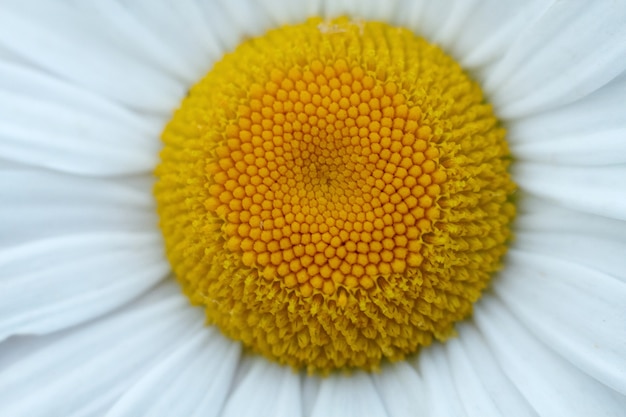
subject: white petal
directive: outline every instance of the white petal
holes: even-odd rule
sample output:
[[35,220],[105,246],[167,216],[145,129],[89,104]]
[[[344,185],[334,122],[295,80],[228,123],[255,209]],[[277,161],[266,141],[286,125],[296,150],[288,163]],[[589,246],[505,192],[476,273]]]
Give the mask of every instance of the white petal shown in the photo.
[[626,283],[626,241],[607,239],[600,233],[585,234],[576,232],[574,225],[570,232],[558,233],[551,233],[547,231],[531,232],[519,231],[515,233],[515,241],[511,247],[527,252],[546,255],[556,259],[566,260],[609,275]]
[[[275,26],[267,10],[257,2],[246,0],[218,0],[220,1],[202,2],[197,6],[202,8],[207,27],[211,29],[218,41],[223,52],[229,52],[236,48],[244,39],[254,36],[260,36],[269,29]],[[145,2],[150,6],[153,2]]]
[[13,336],[1,342],[0,343],[0,375],[8,368],[17,362],[32,355],[36,352],[46,348],[66,336],[70,332],[75,330],[73,329],[55,332],[51,334],[40,336]]
[[324,15],[328,17],[335,17],[343,15],[347,15],[357,20],[362,19],[383,21],[387,22],[391,20],[393,16],[401,6],[400,0],[376,1],[342,0],[344,1],[328,1],[324,6]]
[[103,20],[112,24],[108,29],[119,32],[122,36],[132,38],[133,42],[129,47],[142,58],[152,63],[154,67],[169,73],[188,86],[194,83],[207,72],[214,61],[224,53],[218,42],[217,37],[210,31],[199,7],[195,2],[157,2],[146,0],[141,0],[120,4],[105,2],[101,3],[85,4],[86,13],[102,15]]
[[519,0],[502,1],[498,0],[444,0],[435,2],[406,0],[395,7],[394,16],[390,19],[393,23],[410,28],[416,33],[425,37],[428,41],[438,44],[447,52],[451,54],[467,69],[475,71],[473,75],[482,80],[482,67],[503,55],[525,25],[545,9],[545,3],[540,0],[529,1]]
[[40,71],[12,64],[0,63],[0,152],[4,159],[11,159],[22,163],[44,167],[66,172],[91,175],[123,175],[152,171],[158,159],[158,151],[161,146],[159,137],[164,121],[134,114],[126,109]]
[[422,410],[427,409],[427,404],[423,394],[425,389],[422,379],[414,368],[406,361],[385,365],[379,373],[371,375],[387,412],[390,417],[410,417],[415,415]]
[[301,397],[303,409],[303,416],[312,416],[312,411],[317,400],[321,384],[322,378],[318,377],[308,376],[305,375],[301,377]]
[[513,143],[531,141],[541,142],[564,138],[579,134],[591,134],[623,126],[624,120],[623,98],[626,93],[626,71],[619,76],[597,90],[581,99],[571,103],[517,120],[509,124],[507,140]]
[[[215,61],[219,60],[226,51],[221,46],[218,37],[208,23],[204,15],[200,5],[192,1],[187,2],[181,2],[169,3],[174,6],[174,12],[180,15],[182,18],[179,23],[183,27],[171,28],[167,37],[161,35],[163,26],[159,23],[153,25],[152,29],[158,36],[158,41],[169,41],[172,45],[172,49],[180,50],[182,46],[188,55],[187,59],[196,61],[196,66],[192,68],[196,71],[200,71],[199,75],[202,76],[207,72]],[[193,72],[188,72],[187,76],[193,76],[192,82],[194,83],[198,81]],[[186,39],[174,42],[170,42],[178,36],[182,36]],[[154,2],[145,2],[149,5],[154,5]]]
[[48,333],[83,322],[111,311],[142,294],[168,274],[169,266],[161,253],[161,239],[157,233],[145,234],[122,234],[102,233],[52,238],[16,246],[0,252],[0,340],[15,334],[37,334]]
[[362,18],[386,22],[389,22],[390,20],[397,11],[401,4],[401,0],[391,0],[387,1],[364,1],[356,2],[358,8],[358,15]]
[[480,1],[452,0],[444,0],[435,2],[407,1],[396,7],[396,21],[400,24],[408,27],[427,38],[431,42],[438,44],[445,50],[455,56],[466,69],[478,69],[502,55],[508,48],[525,24],[544,9],[540,1],[528,1],[524,2],[495,0]]
[[484,87],[493,98],[493,103],[503,118],[518,118],[570,103],[596,90],[620,74],[626,67],[626,13],[626,5],[622,2],[591,2],[584,0],[554,1],[543,15],[526,27],[509,47],[509,53],[489,69]]
[[513,177],[522,190],[551,201],[557,204],[593,214],[601,215],[618,219],[626,220],[626,181],[622,180],[626,177],[626,165],[584,167],[570,166],[560,166],[544,164],[519,162],[512,169]]
[[254,357],[246,358],[249,362],[249,367],[245,372],[240,381],[234,384],[233,391],[230,395],[220,415],[225,417],[230,416],[234,417],[257,416],[296,417],[302,415],[302,405],[300,397],[300,377],[291,368],[275,364],[262,357]]
[[326,3],[327,0],[304,0],[298,4],[301,4],[303,10],[306,12],[307,16],[329,16],[325,11],[327,7]]
[[[456,26],[450,25],[450,34],[442,37],[442,45],[458,58],[464,68],[476,71],[476,76],[483,82],[482,70],[506,53],[509,49],[511,44],[527,24],[534,19],[545,9],[547,2],[539,0],[532,1],[502,0],[476,1],[464,16],[458,13]],[[462,0],[454,0],[460,6],[470,2]],[[431,5],[438,5],[442,2],[430,2]],[[463,11],[462,7],[457,7]]]
[[424,24],[424,19],[425,9],[428,3],[422,0],[405,0],[400,6],[396,8],[394,22],[401,26],[411,29],[415,32],[424,36],[429,36],[423,28]]
[[477,9],[478,5],[476,0],[465,1],[449,0],[450,1],[430,2],[424,2],[422,9],[421,21],[419,27],[414,25],[414,27],[426,36],[430,42],[442,45],[445,45],[446,49],[450,49],[457,38],[458,31],[462,29],[466,20],[472,11]]
[[264,0],[259,2],[262,9],[271,18],[272,22],[275,26],[279,26],[291,23],[295,23],[305,20],[309,15],[306,9],[301,2],[297,2],[280,0]]
[[215,40],[216,44],[221,52],[218,59],[225,53],[233,50],[242,40],[244,36],[249,35],[244,28],[237,27],[234,22],[232,17],[224,13],[224,9],[220,3],[215,1],[211,2],[202,1],[197,4],[199,8],[203,18],[206,22],[206,28],[213,34],[212,41]]
[[369,374],[358,371],[348,376],[332,375],[322,380],[316,402],[311,417],[359,417],[367,415],[373,417],[385,417],[387,414],[382,401]]
[[[527,331],[495,297],[484,297],[476,304],[474,314],[475,320],[489,347],[493,352],[506,375],[519,389],[540,416],[596,416],[600,415],[617,416],[626,408],[626,398],[620,395],[577,368],[543,344]],[[532,303],[533,299],[526,299],[526,303]]]
[[219,2],[224,11],[224,15],[230,16],[233,20],[238,29],[238,33],[240,37],[248,35],[257,36],[261,35],[266,32],[269,28],[273,26],[271,19],[266,11],[258,1],[248,0],[220,0]]
[[522,142],[512,146],[511,151],[518,160],[558,164],[595,165],[620,164],[626,163],[626,126],[604,130],[588,134],[571,135],[561,139],[548,140],[543,142],[532,141]]
[[517,120],[507,126],[507,139],[517,160],[562,164],[591,165],[601,165],[626,163],[626,143],[623,139],[626,134],[626,120],[623,102],[626,95],[626,72],[624,74],[585,98],[568,105]]
[[446,354],[446,361],[462,405],[468,417],[483,417],[507,415],[500,410],[488,391],[486,389],[482,382],[483,376],[472,365],[473,358],[468,355],[457,338],[445,342],[444,347]]
[[531,254],[511,249],[507,262],[507,267],[502,273],[502,278],[495,281],[494,288],[510,309],[522,322],[546,344],[583,371],[626,396],[626,311],[623,304],[626,299],[626,284],[604,274],[573,263],[555,259],[547,254]]
[[191,335],[196,328],[202,325],[202,311],[190,307],[184,296],[180,294],[175,285],[165,285],[132,306],[104,319],[78,328],[48,347],[22,359],[0,373],[0,408],[2,415],[13,416],[23,415],[27,416],[64,417],[72,415],[97,415],[127,389],[129,385],[163,354]]
[[435,417],[462,417],[467,416],[452,379],[450,371],[450,364],[448,363],[442,346],[437,344],[421,351],[417,359],[418,363],[418,369],[423,379],[423,384],[427,401],[427,407],[423,410],[424,416]]
[[328,0],[324,2],[323,10],[325,17],[333,18],[338,16],[347,15],[351,17],[357,18],[364,18],[359,13],[357,16],[356,10],[358,7],[358,0],[348,0],[328,1]]
[[[459,333],[458,337],[447,342],[455,346],[450,347],[450,351],[463,349],[468,362],[464,364],[459,364],[459,370],[456,364],[459,359],[459,352],[451,352],[452,369],[460,396],[464,397],[468,394],[464,390],[471,392],[483,387],[493,402],[501,412],[501,415],[509,417],[536,417],[537,413],[530,405],[521,394],[518,389],[504,373],[486,344],[473,322],[468,320],[457,327]],[[468,380],[460,379],[468,376],[466,366],[471,366],[475,371],[477,375],[476,379]],[[464,385],[471,385],[471,387],[461,388],[458,384],[464,381]],[[459,343],[462,348],[456,347]],[[475,388],[474,385],[481,385]]]
[[626,232],[626,222],[620,220],[573,210],[567,207],[554,204],[547,200],[527,195],[522,195],[519,200],[518,209],[519,213],[515,221],[515,229],[525,232],[541,232],[559,234],[575,234],[606,239],[615,242],[622,242]]
[[160,416],[187,416],[196,415],[205,417],[218,416],[230,388],[240,354],[240,344],[227,340],[213,327],[201,327],[196,330],[194,335],[180,342],[176,349],[157,363],[129,389],[106,415],[106,417],[137,416],[141,415]]
[[125,178],[114,181],[81,177],[42,170],[11,169],[0,171],[0,217],[3,221],[0,225],[0,247],[17,245],[33,240],[79,233],[110,232],[142,232],[156,230],[157,221],[153,198],[150,192],[152,178],[148,177]]
[[[135,31],[121,32],[111,31],[111,25],[118,17],[114,15],[107,19],[92,9],[83,10],[63,2],[11,2],[10,6],[4,6],[0,19],[0,44],[23,60],[50,72],[60,78],[69,80],[73,83],[122,104],[138,110],[167,115],[179,101],[186,89],[183,81],[171,75],[163,67],[164,61],[154,62],[149,52],[157,48],[144,48],[145,43],[137,41],[143,37],[138,23]],[[153,42],[152,46],[159,45]]]

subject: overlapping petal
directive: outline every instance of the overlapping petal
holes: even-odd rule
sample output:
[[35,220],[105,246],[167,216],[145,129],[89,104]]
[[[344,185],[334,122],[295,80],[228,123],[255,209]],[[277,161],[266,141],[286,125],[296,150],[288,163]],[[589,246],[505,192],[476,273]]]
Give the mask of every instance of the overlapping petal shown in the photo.
[[[9,337],[0,346],[0,414],[38,416],[105,415],[278,415],[483,416],[622,415],[626,408],[625,271],[626,235],[625,140],[626,5],[620,1],[408,1],[239,1],[143,2],[66,2],[6,1],[0,16],[0,337]],[[152,203],[150,173],[158,155],[160,129],[187,90],[214,62],[244,39],[278,25],[300,21],[316,13],[327,17],[345,14],[404,25],[438,43],[457,58],[483,85],[505,125],[515,158],[514,175],[521,189],[516,241],[493,290],[476,305],[475,318],[458,326],[458,338],[424,349],[417,359],[383,367],[381,374],[334,375],[327,379],[302,375],[241,352],[239,347],[211,330],[201,329],[202,313],[190,307],[173,284],[157,284],[167,273]]]
[[22,357],[2,371],[0,378],[0,403],[3,414],[9,416],[61,416],[100,415],[110,407],[147,369],[201,326],[201,312],[188,307],[187,302],[176,294],[173,283],[162,286],[132,306],[121,310],[99,321],[82,326],[53,341],[44,349],[40,349]]
[[507,377],[516,385],[522,394],[539,415],[551,416],[556,415],[612,415],[619,416],[626,406],[626,397],[607,387],[581,370],[544,344],[519,321],[502,302],[493,297],[486,297],[476,306],[475,319],[480,331]]
[[106,415],[106,417],[131,417],[140,415],[161,416],[171,416],[175,415],[204,417],[219,416],[230,391],[240,357],[240,347],[216,334],[218,329],[206,329],[198,327],[189,337],[179,343],[136,381],[129,390],[125,392]]

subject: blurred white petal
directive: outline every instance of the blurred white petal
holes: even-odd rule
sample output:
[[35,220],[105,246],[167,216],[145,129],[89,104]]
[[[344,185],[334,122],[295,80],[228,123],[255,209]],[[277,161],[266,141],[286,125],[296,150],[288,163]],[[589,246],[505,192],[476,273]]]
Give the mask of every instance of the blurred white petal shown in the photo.
[[192,330],[201,326],[201,311],[189,308],[186,301],[177,294],[172,284],[162,286],[144,299],[100,321],[83,326],[50,344],[46,349],[39,350],[9,366],[0,375],[0,402],[3,414],[13,416],[25,415],[29,416],[62,417],[73,415],[88,415],[101,412],[129,387],[148,367],[185,338],[190,336]]
[[548,346],[590,376],[626,396],[626,314],[626,310],[617,308],[626,298],[626,283],[593,269],[584,267],[576,263],[559,260],[547,254],[532,254],[513,249],[508,254],[506,269],[494,285],[495,291],[519,320],[523,323]]
[[589,94],[601,87],[623,72],[626,66],[626,4],[622,2],[589,2],[585,0],[554,1],[548,9],[534,21],[524,27],[509,47],[504,57],[487,70],[484,87],[492,96],[494,106],[498,108],[498,114],[507,119],[516,119],[568,104]]
[[475,307],[475,320],[489,347],[493,352],[503,370],[537,412],[543,416],[574,415],[578,416],[597,415],[618,416],[626,408],[626,398],[587,375],[543,344],[525,328],[509,311],[504,305],[493,297],[485,297]]
[[[0,344],[0,414],[10,416],[260,415],[309,416],[553,416],[622,415],[626,407],[625,318],[626,248],[625,127],[626,65],[626,5],[622,2],[487,0],[302,1],[266,0],[83,2],[4,1],[0,23],[0,336],[9,338]],[[248,354],[214,330],[204,328],[202,310],[190,307],[175,283],[158,283],[168,273],[151,192],[161,129],[191,85],[240,42],[280,25],[300,22],[312,15],[331,17],[343,14],[405,26],[434,42],[456,58],[480,82],[506,128],[514,158],[513,173],[519,186],[519,211],[512,250],[489,292],[475,305],[475,318],[458,325],[458,338],[426,348],[416,356],[394,365],[384,364],[380,373],[334,374],[327,378],[305,375]]]
[[[299,417],[302,411],[300,383],[299,375],[288,367],[280,367],[268,361],[254,360],[259,358],[254,358],[245,373],[233,388],[221,414],[223,416],[233,417],[256,416],[262,415],[282,417]],[[272,381],[264,384],[260,381]]]
[[374,417],[386,417],[387,413],[370,375],[363,372],[357,371],[347,378],[339,375],[332,375],[322,380],[316,402],[311,414],[312,417],[358,417],[366,415]]
[[134,384],[115,404],[105,417],[114,417],[147,415],[154,416],[190,416],[194,415],[207,417],[220,415],[222,407],[231,388],[231,384],[240,356],[240,346],[224,338],[217,330],[199,327],[188,338],[177,344],[176,348],[163,358],[141,377]]

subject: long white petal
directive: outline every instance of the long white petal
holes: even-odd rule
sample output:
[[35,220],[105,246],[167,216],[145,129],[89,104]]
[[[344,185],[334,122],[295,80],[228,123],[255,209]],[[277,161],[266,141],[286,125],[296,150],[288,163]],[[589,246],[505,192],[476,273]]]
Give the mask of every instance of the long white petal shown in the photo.
[[446,0],[434,2],[406,0],[396,8],[396,22],[407,27],[424,36],[430,41],[438,44],[458,59],[466,69],[477,70],[475,75],[480,77],[482,67],[503,55],[525,25],[545,8],[542,1],[528,1],[522,2],[515,0],[509,1],[495,0],[479,1],[457,0]]
[[522,194],[518,205],[518,215],[515,221],[515,229],[525,232],[542,232],[558,234],[572,233],[601,238],[617,242],[622,241],[626,233],[626,222],[612,218],[578,211],[561,205],[556,205],[545,199]]
[[511,247],[529,252],[548,255],[552,257],[581,265],[609,275],[626,283],[626,260],[623,255],[626,251],[626,245],[623,240],[626,235],[626,222],[614,219],[578,211],[553,204],[545,200],[524,196],[519,203],[519,213],[515,222],[515,237]]
[[445,342],[443,347],[446,354],[446,359],[455,387],[464,409],[468,417],[498,417],[504,414],[498,407],[496,403],[482,382],[482,376],[472,364],[473,358],[469,356],[458,339],[453,339]]
[[559,260],[565,260],[611,276],[626,283],[626,244],[623,240],[617,240],[607,239],[600,234],[594,235],[578,234],[573,227],[571,232],[560,233],[538,232],[528,232],[518,231],[515,235],[515,241],[511,247],[524,251],[549,256]]
[[466,417],[467,415],[450,373],[450,365],[445,357],[445,353],[441,345],[435,345],[430,348],[424,349],[420,352],[417,359],[418,369],[423,379],[423,384],[427,401],[427,407],[422,411],[424,415],[429,417],[450,416]]
[[230,387],[240,355],[240,345],[224,338],[215,327],[198,327],[194,334],[179,343],[176,349],[157,363],[127,390],[121,398],[106,415],[106,417],[133,417],[141,415],[158,416],[187,416],[196,415],[206,417],[219,416]]
[[626,163],[626,143],[623,139],[626,134],[626,111],[623,105],[624,97],[626,97],[626,72],[592,94],[568,105],[517,120],[507,125],[507,140],[516,159],[524,161],[557,164],[582,165],[602,165]]
[[278,26],[291,23],[296,23],[302,21],[308,17],[307,8],[302,4],[305,2],[298,2],[279,0],[263,0],[258,2],[259,6],[269,17],[274,25]]
[[498,114],[507,119],[515,119],[570,103],[593,92],[620,74],[626,67],[626,12],[626,5],[622,2],[589,2],[585,0],[555,1],[536,21],[527,26],[510,46],[508,54],[489,69],[484,87],[491,95]]
[[301,377],[301,396],[304,416],[311,416],[314,407],[321,387],[322,378],[316,377],[309,377],[305,375]]
[[112,311],[142,294],[168,274],[169,268],[159,251],[161,240],[156,234],[110,234],[92,234],[53,238],[14,247],[0,252],[0,340],[15,334],[43,334],[66,328]]
[[249,366],[239,380],[233,387],[233,391],[230,395],[220,415],[226,417],[265,416],[288,417],[299,417],[302,413],[302,405],[300,395],[300,376],[288,367],[275,364],[262,357],[254,356],[245,359],[249,362]]
[[586,373],[626,396],[626,311],[623,304],[626,299],[626,284],[598,271],[583,267],[575,263],[558,260],[546,254],[533,254],[512,249],[507,260],[507,267],[502,273],[502,279],[498,279],[494,284],[495,291],[519,319],[548,346]]
[[382,401],[370,376],[366,373],[358,371],[349,376],[333,375],[322,380],[316,402],[311,415],[313,417],[359,417],[367,415],[373,417],[385,417],[387,414]]
[[86,12],[101,15],[105,21],[110,21],[113,26],[108,29],[119,33],[124,37],[133,38],[132,44],[128,46],[141,58],[153,64],[154,67],[168,73],[186,85],[194,84],[225,51],[220,47],[216,36],[209,28],[198,4],[192,1],[176,3],[161,1],[138,0],[121,4],[105,2],[86,4]]
[[[538,417],[537,413],[521,394],[518,389],[506,375],[500,366],[473,322],[469,320],[457,326],[458,337],[447,342],[455,345],[460,344],[471,366],[477,374],[476,380],[466,382],[466,384],[479,385],[483,387],[493,402],[501,412],[501,415],[509,417]],[[458,371],[454,365],[453,374],[464,371]],[[479,387],[470,387],[468,391],[479,389]],[[450,359],[453,364],[459,357]],[[466,396],[467,392],[463,392],[459,395]],[[458,387],[459,393],[464,388]],[[460,349],[455,347],[453,349]]]
[[143,300],[100,321],[78,328],[48,347],[22,359],[0,373],[0,402],[3,414],[9,416],[25,415],[29,416],[64,417],[75,415],[101,414],[103,408],[108,407],[136,378],[144,373],[148,367],[180,342],[181,338],[189,337],[194,329],[202,325],[202,311],[190,308],[187,301],[173,284],[162,286]]
[[390,21],[396,13],[398,9],[402,7],[401,0],[379,1],[367,1],[351,0],[329,1],[327,0],[323,6],[323,16],[331,18],[346,15],[355,19],[361,19],[385,21]]
[[390,417],[410,417],[415,415],[421,410],[427,409],[428,405],[424,396],[424,392],[425,388],[422,379],[414,368],[406,361],[385,365],[380,372],[372,375],[375,384],[379,394]]
[[626,220],[626,181],[622,180],[626,177],[626,165],[592,166],[594,167],[560,166],[536,163],[519,162],[511,169],[515,180],[522,190],[545,199],[559,205],[590,213],[622,220]]
[[505,306],[494,297],[484,297],[475,307],[474,318],[489,347],[493,352],[503,370],[528,401],[537,411],[540,416],[595,416],[600,415],[619,416],[626,407],[626,398],[599,382],[576,367],[543,344],[516,319]]
[[34,336],[33,335],[19,336],[13,336],[0,343],[0,375],[8,368],[12,366],[19,361],[29,357],[36,352],[47,348],[66,336],[71,332],[75,330],[74,328],[64,330],[55,332],[50,334]]
[[562,139],[550,140],[539,142],[534,141],[522,142],[512,147],[512,152],[517,159],[525,161],[535,161],[544,163],[561,164],[592,165],[622,164],[626,163],[626,126],[619,126],[615,127],[607,126],[606,130],[584,134],[575,134]]
[[[464,68],[471,70],[474,76],[478,77],[481,82],[485,82],[484,69],[507,53],[511,45],[529,23],[544,11],[549,3],[541,0],[528,1],[510,0],[506,1],[498,0],[489,0],[485,1],[479,1],[468,12],[464,20],[459,19],[459,25],[454,32],[454,36],[445,42],[443,46],[457,57]],[[464,0],[456,0],[457,3],[468,3]],[[440,3],[430,2],[434,5]]]
[[[215,35],[224,54],[231,51],[245,39],[253,36],[257,36],[261,35],[274,26],[269,12],[258,2],[247,0],[217,0],[219,1],[202,2],[198,5],[202,10],[203,15],[207,25]],[[150,8],[151,2],[146,2]]]
[[4,160],[13,160],[25,164],[44,167],[70,173],[90,175],[119,175],[149,172],[155,167],[160,147],[159,137],[164,121],[160,118],[143,117],[121,106],[44,72],[15,64],[0,63],[0,154]]
[[158,222],[150,189],[152,181],[151,177],[126,178],[115,181],[74,176],[42,170],[12,169],[0,171],[0,220],[0,247],[13,246],[35,240],[74,234],[105,232],[143,233],[148,230],[154,230]]
[[[168,63],[163,60],[154,61],[150,52],[160,48],[144,48],[144,43],[134,41],[142,38],[142,31],[127,32],[110,30],[116,19],[123,20],[123,15],[118,16],[114,14],[104,20],[93,8],[85,10],[60,2],[11,2],[3,7],[3,12],[0,16],[0,45],[13,53],[20,60],[29,62],[57,76],[133,109],[167,115],[184,94],[186,87],[183,81],[162,68]],[[136,24],[131,27],[139,30],[142,25]]]

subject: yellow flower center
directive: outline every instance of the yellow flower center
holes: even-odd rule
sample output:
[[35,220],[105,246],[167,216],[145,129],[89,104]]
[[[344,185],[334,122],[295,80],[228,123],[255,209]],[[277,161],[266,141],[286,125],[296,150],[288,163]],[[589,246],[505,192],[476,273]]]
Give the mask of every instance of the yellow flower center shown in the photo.
[[193,303],[205,306],[208,322],[216,324],[225,334],[278,362],[322,372],[345,367],[377,368],[383,359],[396,360],[452,333],[454,323],[468,316],[505,252],[514,210],[510,197],[515,188],[507,171],[509,159],[503,131],[478,87],[448,55],[407,30],[373,22],[354,22],[344,18],[327,22],[314,18],[303,24],[283,27],[246,42],[222,59],[192,90],[165,130],[155,193],[168,255],[176,276]]

